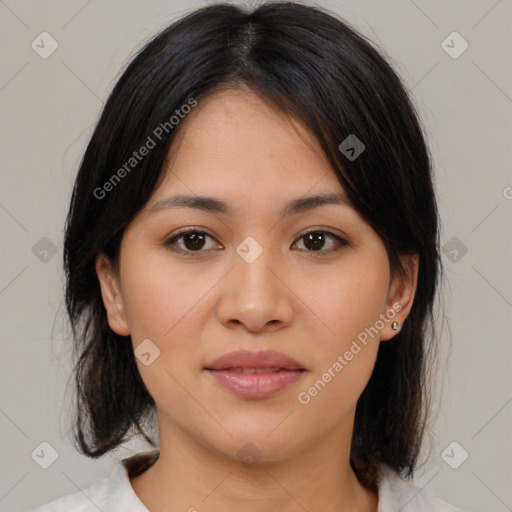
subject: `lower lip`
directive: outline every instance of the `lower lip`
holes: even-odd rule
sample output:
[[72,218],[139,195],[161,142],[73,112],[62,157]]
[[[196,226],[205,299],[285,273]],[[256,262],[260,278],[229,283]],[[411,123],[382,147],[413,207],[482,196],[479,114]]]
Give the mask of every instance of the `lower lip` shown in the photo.
[[207,370],[222,386],[241,397],[249,399],[260,399],[269,397],[297,381],[304,372],[302,371],[281,370],[277,372],[263,374],[251,373],[241,373],[228,370]]

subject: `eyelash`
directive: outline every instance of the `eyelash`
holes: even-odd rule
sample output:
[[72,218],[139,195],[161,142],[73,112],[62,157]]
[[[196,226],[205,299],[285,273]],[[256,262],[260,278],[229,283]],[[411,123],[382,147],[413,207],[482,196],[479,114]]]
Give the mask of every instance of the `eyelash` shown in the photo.
[[[184,229],[173,235],[164,242],[164,245],[170,247],[173,251],[184,254],[191,257],[196,257],[209,250],[203,250],[193,251],[180,248],[176,245],[176,242],[189,234],[198,234],[205,235],[213,239],[213,237],[206,232],[193,228],[191,229]],[[318,229],[310,229],[301,235],[297,240],[298,241],[312,233],[319,234],[323,234],[335,240],[337,246],[327,250],[312,251],[306,249],[305,251],[316,257],[321,257],[326,256],[341,249],[343,246],[347,246],[348,242],[341,237],[329,231]]]

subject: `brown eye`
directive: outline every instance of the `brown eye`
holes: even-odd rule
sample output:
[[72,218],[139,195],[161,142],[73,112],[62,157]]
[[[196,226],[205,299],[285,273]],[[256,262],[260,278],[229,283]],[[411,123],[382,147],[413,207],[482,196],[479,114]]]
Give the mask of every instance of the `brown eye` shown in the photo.
[[[171,247],[174,251],[192,256],[201,254],[215,248],[215,239],[205,232],[194,229],[188,229],[180,232],[174,235],[165,242],[165,245]],[[338,250],[343,246],[348,245],[348,242],[334,233],[318,230],[312,230],[298,238],[303,241],[305,251],[315,255],[322,256]],[[212,241],[208,247],[208,239]]]
[[205,252],[209,249],[213,248],[212,246],[208,247],[204,250],[203,250],[207,244],[208,239],[214,240],[211,236],[204,232],[192,229],[190,230],[183,231],[173,236],[165,242],[165,246],[170,246],[174,251],[185,253],[198,253]]
[[306,248],[315,251],[321,250],[325,243],[325,234],[317,232],[318,233],[309,233],[304,236],[304,244]]
[[190,250],[197,250],[202,248],[205,244],[205,234],[203,233],[192,232],[182,236],[185,247]]
[[[328,254],[339,249],[341,247],[348,244],[344,239],[335,234],[330,232],[317,230],[318,231],[310,231],[300,237],[307,251],[313,253],[319,253],[319,255]],[[325,249],[325,245],[329,240],[333,241],[327,249]]]

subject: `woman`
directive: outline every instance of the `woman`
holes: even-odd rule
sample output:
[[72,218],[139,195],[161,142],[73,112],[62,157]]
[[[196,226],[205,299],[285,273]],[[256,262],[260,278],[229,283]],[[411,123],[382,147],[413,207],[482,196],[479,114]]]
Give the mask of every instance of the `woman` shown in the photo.
[[[431,175],[431,162],[417,114],[399,78],[373,45],[346,23],[320,9],[293,3],[264,3],[250,12],[229,4],[212,5],[185,16],[156,36],[129,64],[109,98],[83,158],[73,192],[65,235],[66,302],[74,333],[77,360],[75,437],[80,452],[95,458],[115,449],[134,434],[142,434],[154,449],[123,460],[112,475],[82,492],[63,498],[36,510],[182,511],[238,510],[406,512],[458,510],[435,496],[406,482],[414,476],[427,423],[429,397],[425,379],[435,340],[428,336],[440,269],[437,210]],[[155,413],[158,427],[158,442],[147,434]]]

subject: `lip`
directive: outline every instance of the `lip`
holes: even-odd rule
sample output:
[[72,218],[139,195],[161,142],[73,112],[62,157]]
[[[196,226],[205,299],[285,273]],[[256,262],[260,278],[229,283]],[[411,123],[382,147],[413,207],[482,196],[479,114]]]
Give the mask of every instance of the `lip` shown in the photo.
[[302,370],[306,369],[300,363],[283,353],[273,350],[266,350],[257,352],[245,350],[239,350],[223,355],[205,366],[205,369],[212,370],[227,370],[233,368],[279,368],[287,370]]
[[[298,381],[306,370],[301,364],[283,353],[272,350],[256,352],[244,350],[238,350],[224,355],[205,366],[205,370],[222,386],[240,397],[248,399],[260,399],[272,396],[292,384]],[[246,373],[251,370],[256,371],[263,371],[273,368],[273,372],[259,373]]]

